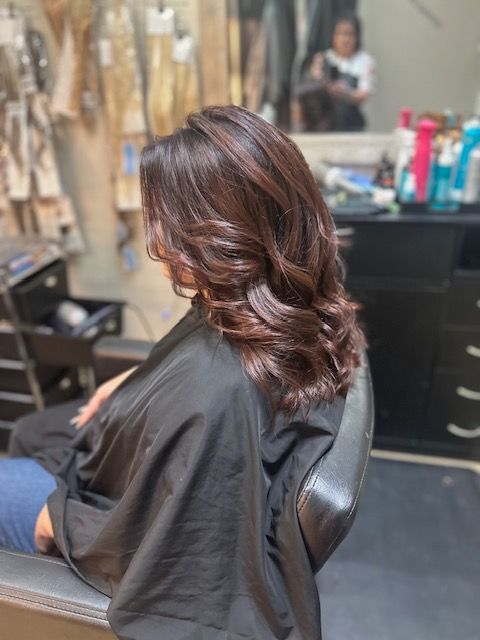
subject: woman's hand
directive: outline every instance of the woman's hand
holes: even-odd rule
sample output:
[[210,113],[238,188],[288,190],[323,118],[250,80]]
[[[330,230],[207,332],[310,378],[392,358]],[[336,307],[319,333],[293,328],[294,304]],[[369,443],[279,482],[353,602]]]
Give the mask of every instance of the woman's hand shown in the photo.
[[40,552],[46,554],[51,550],[53,544],[54,536],[52,524],[47,505],[46,503],[38,515],[36,522],[34,534],[35,545]]
[[97,412],[103,404],[112,393],[137,367],[134,367],[107,381],[100,386],[97,389],[86,405],[80,407],[79,412],[70,422],[78,429],[83,427]]
[[325,58],[323,53],[318,53],[314,55],[309,71],[311,79],[316,80],[322,80],[324,74],[324,70]]
[[347,84],[341,81],[327,83],[326,88],[329,94],[335,98],[354,104],[358,105],[366,101],[370,94],[366,91],[357,89],[355,90],[351,89]]
[[348,85],[341,81],[336,81],[334,82],[329,82],[326,86],[328,93],[333,96],[333,97],[350,101],[352,94],[352,92]]

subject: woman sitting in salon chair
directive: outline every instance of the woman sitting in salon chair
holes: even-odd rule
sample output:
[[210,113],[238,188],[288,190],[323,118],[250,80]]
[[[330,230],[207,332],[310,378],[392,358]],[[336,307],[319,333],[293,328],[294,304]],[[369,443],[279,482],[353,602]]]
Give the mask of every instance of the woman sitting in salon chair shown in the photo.
[[368,99],[373,91],[375,79],[375,63],[371,55],[361,49],[361,27],[359,19],[353,14],[344,14],[335,21],[332,37],[332,47],[324,52],[317,52],[307,64],[307,71],[305,79],[299,85],[296,90],[297,108],[294,112],[294,120],[298,119],[295,129],[306,131],[361,131],[365,129],[366,121],[361,107]]
[[195,638],[303,639],[319,638],[318,597],[296,512],[296,496],[307,471],[331,446],[342,419],[345,398],[360,360],[364,337],[356,325],[354,305],[347,298],[341,279],[334,225],[306,162],[293,142],[276,128],[241,107],[211,107],[188,117],[186,126],[144,148],[140,170],[148,254],[162,262],[176,293],[192,292],[192,309],[153,349],[146,362],[104,385],[71,424],[47,426],[42,432],[16,432],[10,459],[0,460],[0,545],[22,551],[61,554],[84,580],[112,598],[107,616],[118,637],[141,640]]

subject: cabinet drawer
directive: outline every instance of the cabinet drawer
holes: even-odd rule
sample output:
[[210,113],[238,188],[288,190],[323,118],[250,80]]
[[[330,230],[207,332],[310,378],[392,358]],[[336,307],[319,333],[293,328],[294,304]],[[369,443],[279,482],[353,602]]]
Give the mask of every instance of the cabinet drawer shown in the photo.
[[[67,297],[72,301],[77,303],[88,311],[89,316],[85,322],[77,328],[74,335],[61,334],[46,326],[49,321],[49,314],[40,319],[40,326],[24,325],[23,333],[29,356],[38,364],[62,367],[83,366],[93,364],[92,345],[100,337],[104,335],[120,335],[122,328],[122,302],[73,298]],[[0,328],[0,353],[3,358],[19,359],[19,355],[12,327],[4,325]]]
[[20,357],[14,335],[13,330],[10,324],[0,322],[0,358],[10,359],[14,360]]
[[109,334],[117,335],[121,333],[122,325],[122,302],[107,302],[99,300],[92,300],[69,298],[74,302],[78,303],[89,312],[89,318],[77,328],[74,335],[69,335],[57,333],[45,333],[37,330],[33,330],[25,334],[26,341],[29,352],[36,362],[44,364],[68,367],[73,366],[85,366],[93,364],[92,344],[100,337]]
[[453,226],[445,225],[413,224],[401,223],[379,224],[374,222],[368,223],[337,224],[337,234],[341,240],[342,254],[347,264],[348,274],[353,277],[377,277],[419,279],[424,281],[442,283],[450,277],[452,259],[457,231]]
[[434,378],[430,399],[427,423],[424,435],[426,439],[444,443],[459,449],[468,449],[470,453],[474,453],[475,457],[480,456],[480,379],[479,375],[437,373]]
[[[36,410],[34,399],[30,394],[0,391],[0,421],[10,422],[15,420],[21,416]],[[43,395],[46,406],[51,406],[59,403],[64,402],[77,396],[79,392],[78,376],[76,371],[69,371],[63,375],[57,380],[45,391]]]
[[471,325],[480,329],[480,278],[467,276],[463,277],[459,276],[454,278],[448,296],[447,321],[449,324],[466,325]]
[[447,369],[461,369],[471,371],[477,371],[480,379],[480,327],[479,330],[446,330],[442,333],[438,366]]
[[415,438],[423,424],[428,400],[428,394],[437,341],[440,331],[440,320],[444,306],[445,294],[434,292],[409,290],[373,290],[360,287],[350,281],[349,292],[361,305],[360,322],[366,333],[369,349],[369,356],[375,393],[376,419],[375,437],[402,438]]
[[[56,304],[63,299],[68,298],[68,289],[66,269],[64,261],[60,260],[55,262],[14,287],[11,292],[19,318],[25,322],[36,323],[44,316],[52,311]],[[9,317],[0,299],[0,318]]]
[[[30,393],[30,389],[25,366],[22,361],[10,360],[4,360],[0,359],[0,391],[10,391],[22,393]],[[62,374],[62,370],[57,367],[39,365],[35,367],[35,374],[39,384],[42,389],[46,388],[57,378]]]

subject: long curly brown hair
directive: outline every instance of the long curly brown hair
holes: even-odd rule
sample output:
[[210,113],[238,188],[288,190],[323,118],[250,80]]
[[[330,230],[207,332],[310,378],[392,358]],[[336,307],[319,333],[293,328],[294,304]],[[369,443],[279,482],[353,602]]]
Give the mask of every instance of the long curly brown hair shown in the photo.
[[181,295],[186,283],[197,289],[209,324],[238,346],[245,370],[267,395],[275,409],[292,413],[298,410],[307,411],[313,403],[332,400],[338,394],[344,395],[351,384],[354,370],[359,364],[365,338],[356,323],[356,308],[345,292],[334,223],[306,161],[295,143],[277,128],[244,108],[233,106],[211,106],[188,116],[184,127],[165,137],[159,138],[144,148],[141,163],[141,180],[147,248],[151,257],[168,263],[175,292]]

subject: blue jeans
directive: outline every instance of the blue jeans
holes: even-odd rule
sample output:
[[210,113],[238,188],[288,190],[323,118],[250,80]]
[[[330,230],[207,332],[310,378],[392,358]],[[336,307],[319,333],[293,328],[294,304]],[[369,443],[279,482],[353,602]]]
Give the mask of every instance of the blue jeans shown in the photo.
[[35,553],[36,549],[34,541],[34,530],[37,517],[40,511],[45,504],[49,495],[56,489],[56,483],[54,477],[32,458],[14,458],[10,459],[0,459],[0,547],[30,553]]

